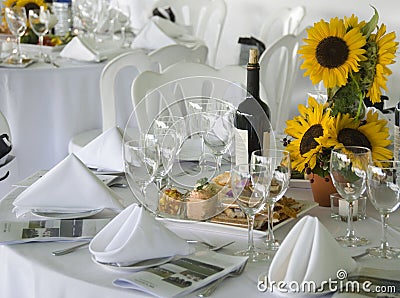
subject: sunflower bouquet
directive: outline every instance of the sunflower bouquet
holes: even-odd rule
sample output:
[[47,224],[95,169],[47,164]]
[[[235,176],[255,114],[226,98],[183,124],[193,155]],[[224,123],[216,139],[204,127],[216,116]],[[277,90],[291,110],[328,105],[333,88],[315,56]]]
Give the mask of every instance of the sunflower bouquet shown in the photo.
[[291,155],[293,169],[306,174],[316,174],[328,180],[330,152],[334,148],[345,146],[363,146],[371,148],[373,160],[387,160],[393,158],[393,152],[387,147],[391,144],[387,120],[379,118],[378,113],[371,110],[366,112],[363,102],[364,98],[369,98],[373,104],[381,101],[382,89],[386,90],[387,76],[391,74],[388,65],[393,63],[398,44],[395,40],[396,36],[394,32],[387,33],[385,24],[378,26],[378,13],[374,7],[375,13],[369,22],[359,21],[355,15],[345,19],[332,18],[329,23],[322,20],[307,29],[308,37],[304,39],[305,43],[298,51],[304,61],[300,68],[306,70],[304,75],[309,76],[313,84],[317,84],[322,81],[327,91],[328,99],[326,103],[319,103],[312,98],[308,98],[308,105],[299,105],[299,115],[287,121],[285,133],[290,137],[283,141]]

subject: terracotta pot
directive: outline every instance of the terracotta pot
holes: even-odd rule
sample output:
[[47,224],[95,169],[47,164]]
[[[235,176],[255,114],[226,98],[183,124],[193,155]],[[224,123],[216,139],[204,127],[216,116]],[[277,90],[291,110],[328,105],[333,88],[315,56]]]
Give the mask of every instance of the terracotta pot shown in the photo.
[[326,176],[329,180],[328,182],[323,178],[317,175],[313,175],[314,182],[310,183],[313,194],[314,200],[316,202],[321,206],[326,207],[330,207],[330,194],[335,193],[337,192],[335,187],[334,186],[330,176]]

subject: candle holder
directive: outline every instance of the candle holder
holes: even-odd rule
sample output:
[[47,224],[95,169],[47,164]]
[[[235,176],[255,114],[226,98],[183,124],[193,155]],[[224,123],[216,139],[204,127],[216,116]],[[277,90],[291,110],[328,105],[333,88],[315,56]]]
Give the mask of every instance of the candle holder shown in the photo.
[[[330,197],[331,218],[342,221],[347,222],[348,212],[348,202],[341,197],[338,193],[332,193]],[[366,196],[361,196],[358,200],[354,202],[353,211],[353,221],[362,220],[366,219],[366,204],[367,200]]]

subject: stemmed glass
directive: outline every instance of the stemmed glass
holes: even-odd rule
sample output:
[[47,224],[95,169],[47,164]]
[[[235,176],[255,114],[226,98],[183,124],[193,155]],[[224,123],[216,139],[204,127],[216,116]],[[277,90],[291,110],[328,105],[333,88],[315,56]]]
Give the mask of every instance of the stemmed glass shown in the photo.
[[79,19],[84,29],[91,38],[96,42],[96,35],[95,31],[99,22],[99,18],[102,8],[102,1],[94,0],[77,0],[76,8],[76,12]]
[[31,27],[34,32],[39,38],[39,59],[40,61],[44,61],[43,45],[43,37],[48,33],[49,29],[50,14],[48,10],[47,10],[42,6],[41,5],[40,9],[33,9],[29,10],[29,22]]
[[246,215],[248,222],[248,248],[235,254],[249,256],[249,262],[256,262],[264,258],[263,255],[258,252],[254,246],[253,235],[254,222],[256,213],[264,208],[270,185],[271,179],[271,173],[267,166],[260,164],[241,164],[232,168],[231,173],[231,185],[233,196],[236,202]]
[[126,29],[128,26],[130,22],[130,9],[129,5],[125,5],[119,4],[117,8],[116,18],[119,25],[120,25],[121,31],[121,47],[124,48],[126,47]]
[[17,39],[17,44],[16,51],[10,58],[10,63],[17,64],[22,64],[24,58],[21,53],[20,42],[21,36],[23,36],[26,30],[27,26],[27,20],[26,11],[24,7],[19,7],[15,6],[11,8],[7,7],[5,9],[5,14],[8,26],[11,32]]
[[400,172],[400,161],[380,161],[382,166],[372,165],[372,164],[368,166],[367,177],[367,184],[368,196],[373,205],[378,211],[380,213],[382,226],[382,232],[381,243],[379,247],[374,247],[367,250],[369,254],[380,258],[391,259],[400,257],[400,248],[390,247],[387,240],[387,229],[389,214],[395,211],[400,205],[400,180],[398,176]]
[[366,180],[368,166],[371,162],[371,152],[367,147],[349,146],[344,146],[344,147],[332,150],[330,161],[330,174],[334,185],[339,193],[348,203],[347,231],[346,235],[337,237],[336,239],[342,246],[349,247],[353,247],[365,245],[369,243],[368,239],[356,236],[353,227],[353,203],[359,198],[366,188]]
[[126,142],[125,141],[123,149],[124,153],[125,171],[128,182],[133,189],[135,185],[139,186],[140,193],[144,201],[146,197],[146,189],[149,184],[153,182],[159,162],[159,153],[157,147],[144,147],[141,143],[141,141],[135,140],[130,140]]
[[272,178],[268,195],[266,201],[268,220],[268,225],[266,238],[265,242],[267,251],[273,251],[279,249],[279,242],[275,240],[273,229],[273,211],[275,203],[280,200],[288,189],[291,173],[290,153],[286,150],[264,149],[252,151],[251,158],[251,162],[254,164],[262,164],[268,167],[271,172]]
[[234,127],[234,109],[222,110],[217,110],[204,114],[209,119],[205,122],[208,126],[204,135],[204,142],[207,147],[211,149],[216,158],[216,168],[215,172],[219,173],[221,169],[223,155],[227,152],[231,144],[233,139]]
[[[158,167],[155,174],[155,182],[158,190],[161,191],[164,187],[163,180],[167,178],[171,170],[175,160],[179,146],[177,134],[173,129],[166,129],[168,130],[160,129],[154,129],[154,131],[144,134],[143,138],[144,142],[144,146],[150,148],[158,148],[160,157]],[[169,181],[166,183],[169,184]]]

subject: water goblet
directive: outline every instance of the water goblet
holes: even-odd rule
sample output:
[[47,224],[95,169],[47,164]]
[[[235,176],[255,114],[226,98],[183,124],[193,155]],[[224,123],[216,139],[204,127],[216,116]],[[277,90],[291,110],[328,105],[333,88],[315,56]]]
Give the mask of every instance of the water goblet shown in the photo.
[[144,147],[139,140],[130,140],[125,142],[123,147],[124,155],[125,171],[128,182],[132,189],[135,189],[138,185],[143,201],[146,197],[146,189],[149,184],[154,180],[157,168],[158,168],[159,160],[158,152],[157,148]]
[[353,146],[345,146],[341,148],[333,149],[331,153],[330,164],[330,173],[333,183],[341,197],[345,199],[348,203],[348,207],[347,228],[346,235],[337,237],[335,238],[342,246],[349,247],[363,246],[369,243],[368,239],[356,236],[353,227],[353,204],[361,195],[366,190],[367,168],[371,161],[371,150],[365,147]]
[[400,161],[380,161],[379,165],[376,163],[368,166],[367,177],[367,186],[368,196],[373,206],[377,209],[380,214],[382,226],[382,233],[380,246],[367,249],[369,254],[380,258],[390,259],[397,258],[400,256],[400,248],[390,247],[387,240],[387,229],[389,214],[397,210],[400,205],[400,180],[398,176],[400,172]]
[[[167,130],[161,129],[163,130],[154,129],[154,131],[150,132],[144,134],[143,138],[145,147],[154,148],[158,148],[159,154],[159,162],[158,167],[156,171],[154,180],[156,184],[158,190],[161,191],[165,186],[169,184],[168,176],[171,170],[176,158],[179,145],[178,138],[176,132],[172,129]],[[167,183],[163,185],[163,181],[167,178]]]
[[272,178],[269,191],[267,195],[266,203],[268,219],[267,233],[265,241],[265,249],[268,251],[276,251],[279,247],[279,243],[275,238],[273,231],[273,211],[275,203],[281,199],[287,190],[288,188],[291,175],[291,169],[290,154],[287,150],[264,149],[252,151],[251,158],[251,162],[254,164],[262,164],[268,167],[268,168],[272,174]]
[[5,14],[9,30],[10,30],[12,34],[16,37],[17,43],[16,52],[10,57],[8,61],[13,64],[21,64],[25,58],[21,53],[20,42],[21,37],[23,36],[27,28],[27,19],[25,7],[13,6],[15,7],[5,7]]
[[204,142],[206,146],[210,149],[216,158],[216,167],[215,171],[217,174],[221,171],[222,159],[223,155],[227,152],[231,144],[233,139],[234,129],[234,110],[232,109],[226,110],[216,110],[208,112],[204,115],[209,120],[205,122],[208,126],[204,135]]
[[230,180],[233,196],[237,204],[243,211],[246,215],[248,222],[248,248],[235,254],[240,255],[249,256],[249,262],[256,262],[264,259],[264,255],[257,251],[254,245],[253,236],[254,221],[256,213],[264,208],[271,181],[271,173],[267,166],[260,164],[241,164],[232,168],[231,173],[231,180]]
[[49,28],[50,14],[48,10],[47,10],[42,6],[38,9],[33,9],[29,10],[29,22],[31,27],[34,32],[39,38],[39,61],[44,61],[45,57],[43,51],[43,41],[44,35],[48,34]]
[[125,5],[119,4],[117,8],[116,18],[119,25],[120,25],[121,31],[121,47],[124,48],[126,47],[126,29],[128,26],[130,22],[130,7],[129,5]]

